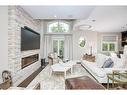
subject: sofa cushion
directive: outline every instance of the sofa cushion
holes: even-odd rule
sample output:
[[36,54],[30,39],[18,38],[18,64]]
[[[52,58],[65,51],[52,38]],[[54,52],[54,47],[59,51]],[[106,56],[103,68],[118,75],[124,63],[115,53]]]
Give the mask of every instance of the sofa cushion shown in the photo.
[[124,66],[124,59],[122,58],[111,57],[112,61],[113,59],[114,64],[113,68],[123,68]]
[[114,63],[111,58],[110,58],[106,60],[103,65],[102,68],[112,68]]
[[97,63],[93,62],[89,62],[85,60],[82,60],[82,65],[90,72],[95,74],[93,75],[95,75],[102,78],[105,77],[106,74],[105,73],[103,68],[99,68],[97,65]]
[[109,57],[103,54],[98,54],[96,58],[96,60],[97,66],[101,68],[102,67],[104,63]]
[[111,52],[110,55],[111,57],[118,58],[117,54],[113,52]]
[[125,55],[123,54],[121,58],[122,60],[123,58],[123,62],[124,68],[127,68],[127,55]]

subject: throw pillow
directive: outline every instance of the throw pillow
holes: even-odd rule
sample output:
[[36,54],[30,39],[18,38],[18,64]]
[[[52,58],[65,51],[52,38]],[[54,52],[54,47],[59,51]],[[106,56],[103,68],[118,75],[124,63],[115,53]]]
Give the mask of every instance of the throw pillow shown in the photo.
[[102,67],[104,63],[109,57],[103,54],[98,54],[96,58],[96,60],[97,66],[101,68]]
[[103,65],[102,68],[112,68],[114,63],[111,58],[110,58],[106,60]]

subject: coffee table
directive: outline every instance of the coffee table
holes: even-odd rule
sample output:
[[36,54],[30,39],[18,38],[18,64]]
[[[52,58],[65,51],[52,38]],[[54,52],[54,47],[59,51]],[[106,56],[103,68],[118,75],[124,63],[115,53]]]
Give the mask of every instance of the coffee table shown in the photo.
[[77,61],[75,60],[71,60],[65,63],[61,63],[62,66],[66,67],[70,67],[71,69],[71,73],[73,73],[73,66],[77,64]]
[[55,64],[51,66],[52,70],[52,72],[63,72],[64,74],[65,79],[66,77],[66,72],[69,70],[71,70],[71,75],[73,72],[73,66],[77,64],[77,61],[76,60],[72,60],[70,61],[69,61],[65,63],[61,63]]
[[71,66],[64,66],[58,63],[59,64],[55,64],[51,66],[52,70],[52,72],[63,72],[64,74],[64,78],[66,78],[66,72],[69,70],[71,70],[71,74],[72,72],[71,68],[72,70]]

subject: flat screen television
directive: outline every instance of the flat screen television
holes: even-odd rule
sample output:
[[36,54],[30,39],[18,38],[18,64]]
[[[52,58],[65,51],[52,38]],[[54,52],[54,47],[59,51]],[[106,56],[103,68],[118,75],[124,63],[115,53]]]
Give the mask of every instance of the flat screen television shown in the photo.
[[40,34],[29,28],[25,26],[24,29],[22,26],[21,29],[21,51],[29,50],[40,49]]

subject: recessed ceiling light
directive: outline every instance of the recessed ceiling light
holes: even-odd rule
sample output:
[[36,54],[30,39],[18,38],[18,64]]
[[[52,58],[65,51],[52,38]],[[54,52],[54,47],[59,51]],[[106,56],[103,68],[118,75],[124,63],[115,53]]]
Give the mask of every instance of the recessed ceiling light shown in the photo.
[[77,28],[79,28],[79,30],[88,30],[92,28],[92,26],[90,25],[81,25]]
[[92,20],[92,22],[95,22],[97,20]]

